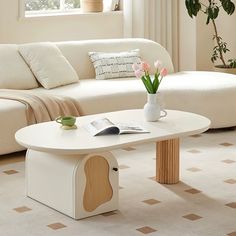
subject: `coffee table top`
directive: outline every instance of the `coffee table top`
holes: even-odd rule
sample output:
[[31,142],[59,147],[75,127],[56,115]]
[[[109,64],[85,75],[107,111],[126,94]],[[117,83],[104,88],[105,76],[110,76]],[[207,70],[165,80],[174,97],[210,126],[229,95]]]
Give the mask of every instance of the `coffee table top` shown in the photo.
[[[36,124],[34,125],[28,126],[17,131],[15,137],[18,143],[30,149],[41,151],[62,154],[86,154],[90,153],[108,151],[148,142],[153,142],[171,139],[204,132],[210,127],[210,120],[205,117],[195,114],[186,112],[171,110],[167,110],[168,116],[156,122],[146,122],[144,119],[143,110],[125,110],[123,111],[119,111],[86,116],[78,117],[76,122],[78,129],[72,130],[65,130],[61,129],[59,124],[54,121]],[[84,127],[87,123],[102,117],[107,117],[114,123],[132,123],[139,124],[151,133],[135,134],[111,135],[99,136],[93,137]]]

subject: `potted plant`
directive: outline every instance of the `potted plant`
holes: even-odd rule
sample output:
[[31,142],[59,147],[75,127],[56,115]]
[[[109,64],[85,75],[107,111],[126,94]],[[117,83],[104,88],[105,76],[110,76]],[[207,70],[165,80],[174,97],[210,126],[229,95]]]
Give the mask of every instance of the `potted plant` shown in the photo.
[[215,21],[219,14],[220,10],[224,10],[228,15],[232,15],[234,13],[235,9],[235,5],[232,0],[209,0],[205,1],[197,0],[185,0],[185,4],[189,15],[192,19],[194,17],[192,16],[197,16],[199,12],[201,12],[205,14],[207,18],[206,23],[207,24],[212,23],[214,30],[213,40],[215,41],[216,45],[213,49],[213,53],[211,57],[212,64],[216,63],[219,59],[221,61],[221,65],[215,65],[215,71],[219,71],[228,73],[232,73],[236,74],[236,58],[232,59],[230,59],[226,62],[225,58],[225,54],[229,51],[230,51],[227,47],[227,43],[223,41],[222,37],[219,36],[217,26]]
[[[141,61],[140,64],[133,64],[132,68],[133,68],[136,77],[142,80],[143,83],[147,91],[147,102],[144,106],[144,114],[146,121],[156,121],[163,117],[167,116],[167,112],[163,109],[161,107],[159,103],[158,102],[157,96],[158,94],[158,90],[163,78],[168,74],[168,72],[166,68],[162,68],[162,64],[161,62],[157,60],[154,64],[155,68],[155,72],[154,75],[150,75],[149,71],[151,67],[147,62]],[[164,114],[160,115],[162,111]]]

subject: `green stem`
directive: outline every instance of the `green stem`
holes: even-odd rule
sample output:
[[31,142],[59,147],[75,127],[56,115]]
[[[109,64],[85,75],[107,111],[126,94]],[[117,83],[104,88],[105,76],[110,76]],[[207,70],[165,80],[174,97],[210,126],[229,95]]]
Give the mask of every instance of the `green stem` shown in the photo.
[[201,5],[207,8],[208,7],[204,4],[200,2]]
[[159,82],[159,87],[162,81],[163,77],[162,76]]
[[216,41],[219,48],[220,59],[222,62],[225,68],[226,66],[227,68],[223,55],[222,50],[220,50],[221,46],[220,45],[220,41],[217,29],[216,24],[214,19],[211,19],[212,22],[214,27]]

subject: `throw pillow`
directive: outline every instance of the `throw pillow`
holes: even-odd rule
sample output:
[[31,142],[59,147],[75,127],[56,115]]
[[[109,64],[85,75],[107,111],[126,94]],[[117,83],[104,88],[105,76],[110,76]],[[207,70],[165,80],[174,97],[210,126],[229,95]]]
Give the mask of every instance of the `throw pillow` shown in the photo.
[[27,63],[30,67],[36,78],[41,84],[44,88],[49,89],[64,85],[70,84],[78,81],[78,75],[74,69],[68,61],[62,54],[60,50],[52,43],[33,43],[29,44],[19,45],[19,50],[21,54]]
[[38,84],[34,76],[25,62],[21,56],[18,51],[17,45],[11,44],[1,44],[0,47],[0,89],[32,89],[38,87]]
[[134,72],[131,66],[135,63],[140,63],[141,60],[139,54],[139,49],[134,50],[125,52],[114,52],[110,53],[104,52],[89,52],[89,56],[92,62],[95,69],[96,77],[96,79],[109,79],[114,78],[135,77]]

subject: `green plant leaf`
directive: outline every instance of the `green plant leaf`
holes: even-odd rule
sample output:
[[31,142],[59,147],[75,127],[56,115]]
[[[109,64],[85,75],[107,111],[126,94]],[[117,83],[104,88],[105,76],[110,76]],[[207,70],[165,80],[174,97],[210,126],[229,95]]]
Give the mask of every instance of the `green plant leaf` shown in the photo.
[[149,89],[146,84],[146,80],[144,76],[142,76],[141,79],[148,93],[150,93]]
[[193,17],[192,12],[192,10],[190,4],[188,0],[186,0],[185,3],[185,5],[187,9],[188,13],[191,18]]
[[141,79],[143,83],[144,84],[146,89],[148,93],[152,94],[153,93],[152,89],[152,85],[151,87],[150,85],[144,75],[143,77],[142,75]]
[[209,6],[206,10],[207,17],[207,21],[206,24],[208,25],[211,19],[212,20],[213,20],[217,18],[219,13],[219,7],[214,5],[215,6]]
[[232,1],[231,3],[231,7],[230,10],[229,15],[232,15],[234,13],[235,9],[235,5]]
[[232,59],[230,59],[228,60],[230,68],[236,68],[236,58]]
[[158,73],[155,73],[155,78],[153,82],[153,85],[154,93],[156,93],[159,87],[160,83],[158,78],[159,78],[160,73],[156,74]]
[[219,8],[217,5],[213,10],[213,19],[216,19],[218,16],[219,12]]
[[232,15],[233,14],[235,10],[235,6],[234,2],[233,2],[230,0],[220,0],[221,3],[223,8],[228,15]]
[[152,81],[149,74],[146,75],[148,86],[150,86],[152,93],[154,93],[154,90]]
[[210,21],[210,17],[208,15],[206,24],[208,25]]
[[198,13],[201,9],[201,5],[199,1],[200,0],[185,0],[185,5],[187,9],[188,13],[191,18],[194,16],[197,16]]
[[210,19],[214,19],[213,15],[214,15],[212,7],[211,6],[207,8],[206,11],[207,14]]

